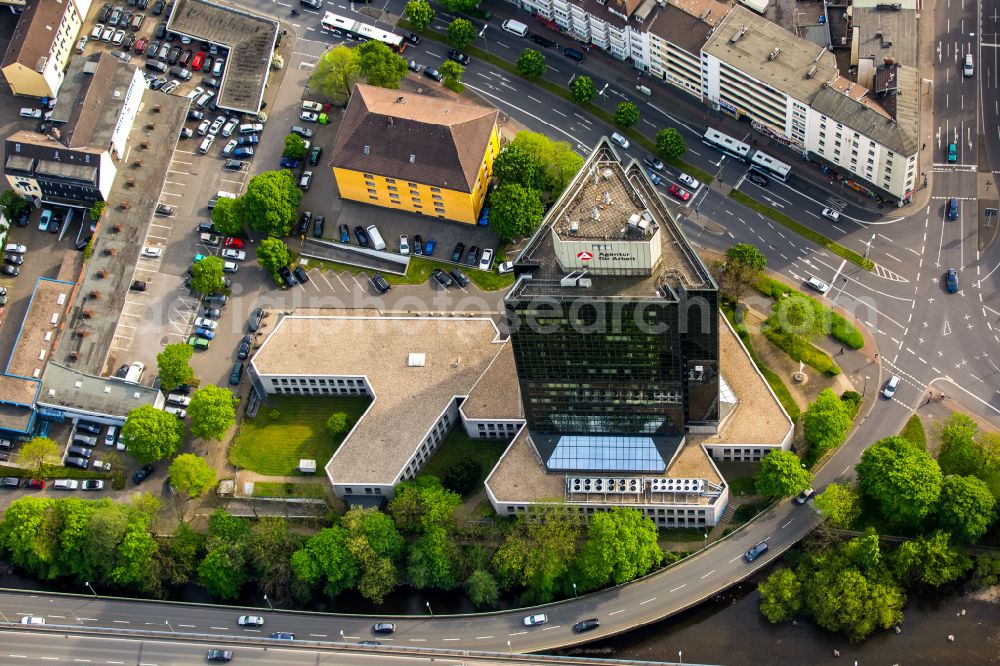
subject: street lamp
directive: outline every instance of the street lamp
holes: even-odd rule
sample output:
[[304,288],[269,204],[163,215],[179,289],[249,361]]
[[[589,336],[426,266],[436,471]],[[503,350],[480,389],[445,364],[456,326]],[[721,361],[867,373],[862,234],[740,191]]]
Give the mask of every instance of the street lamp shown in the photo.
[[90,581],[85,581],[85,586],[92,592],[95,597],[99,596],[89,582]]
[[488,24],[483,26],[482,30],[478,33],[478,36],[484,39],[485,47],[488,54],[489,52],[488,41],[484,36],[486,31],[488,27]]
[[434,615],[430,604],[428,600],[425,604],[432,618]]
[[165,620],[165,623],[167,627],[172,631],[170,632],[176,633],[176,632],[171,625],[170,626],[169,620]]
[[341,638],[342,642],[346,643],[346,640],[345,635],[343,630],[341,629],[339,633]]
[[683,663],[682,660],[682,651],[679,651],[678,654],[678,663]]
[[510,654],[512,654],[512,650],[511,641],[509,640],[508,639],[507,644]]
[[574,592],[574,597],[578,599],[577,588],[577,586],[575,582],[573,582],[572,585]]
[[271,611],[274,611],[274,608],[269,599],[267,594],[264,594],[264,599]]
[[708,535],[707,530],[704,534],[704,544],[705,544],[703,549],[707,549],[707,543]]

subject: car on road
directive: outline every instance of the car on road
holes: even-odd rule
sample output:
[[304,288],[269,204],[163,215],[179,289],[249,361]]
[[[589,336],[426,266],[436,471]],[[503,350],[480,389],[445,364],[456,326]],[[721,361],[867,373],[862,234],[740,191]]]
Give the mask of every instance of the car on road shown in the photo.
[[523,626],[537,626],[542,625],[548,622],[548,618],[546,614],[534,614],[523,618]]
[[280,167],[290,169],[294,169],[298,167],[298,160],[292,158],[286,157],[282,157],[279,162]]
[[630,143],[627,138],[619,133],[615,132],[610,136],[610,140],[624,149],[628,149],[630,147]]
[[463,242],[458,242],[455,247],[452,254],[451,259],[452,263],[459,263],[464,255],[465,246]]
[[244,261],[246,258],[246,253],[244,250],[240,250],[232,248],[227,248],[222,250],[221,257],[225,259],[231,259],[237,261]]
[[247,333],[242,339],[238,349],[237,355],[238,359],[243,360],[248,359],[253,343],[253,337]]
[[32,625],[39,626],[45,624],[45,618],[40,616],[30,615],[22,617],[20,624],[24,625]]
[[445,288],[453,286],[454,282],[452,278],[440,268],[435,268],[432,272],[431,277],[441,286]]
[[145,464],[134,472],[132,479],[134,484],[137,485],[139,484],[153,473],[154,469],[150,464]]
[[411,59],[407,61],[407,66],[409,70],[413,72],[418,73],[422,70],[422,66],[415,61]]
[[892,399],[896,392],[901,381],[900,377],[896,375],[892,375],[885,385],[882,392],[883,397],[887,399]]
[[668,189],[668,193],[680,200],[685,202],[689,200],[691,196],[691,193],[675,184],[672,184]]
[[793,500],[795,503],[800,505],[804,504],[811,499],[816,495],[816,491],[811,487],[807,487],[800,492]]
[[747,562],[752,562],[762,555],[767,552],[769,548],[767,542],[761,541],[751,548],[744,556]]
[[340,240],[342,243],[349,244],[350,242],[350,231],[348,225],[344,224],[340,224],[338,229],[339,229]]
[[955,197],[951,197],[946,204],[946,213],[947,219],[953,221],[958,219],[960,215],[960,211],[958,199]]
[[642,160],[645,165],[652,169],[656,171],[662,172],[665,168],[663,163],[658,159],[652,156],[646,155]]
[[209,649],[206,654],[206,660],[210,662],[220,662],[225,663],[231,661],[233,657],[233,652],[229,650],[219,649]]
[[264,622],[264,618],[260,616],[248,615],[243,615],[238,618],[238,626],[263,626]]
[[696,179],[689,175],[685,173],[681,173],[678,177],[678,181],[691,188],[695,190],[699,189],[700,183]]
[[364,247],[368,247],[368,238],[367,233],[363,227],[359,225],[354,228],[354,232],[359,246]]
[[394,633],[395,629],[395,625],[393,623],[383,622],[373,624],[372,628],[372,632],[378,634],[390,634]]
[[392,288],[380,273],[376,273],[371,276],[370,281],[375,289],[381,294],[387,293]]
[[755,171],[752,170],[747,173],[747,179],[759,186],[765,187],[769,184],[769,180],[766,176]]
[[583,620],[574,624],[573,628],[576,633],[581,633],[595,629],[600,626],[599,620],[595,618],[592,618]]
[[448,51],[448,58],[466,67],[471,61],[471,57],[461,51],[452,49]]
[[533,33],[529,35],[528,39],[532,42],[544,48],[552,48],[558,45],[557,43],[549,39],[537,34]]
[[274,632],[271,636],[272,639],[281,640],[288,640],[290,641],[295,639],[294,633],[289,632]]
[[822,209],[821,215],[826,218],[834,222],[839,222],[840,216],[840,212],[834,209],[826,207]]
[[99,491],[104,489],[104,481],[99,479],[88,479],[83,481],[81,488],[85,491]]
[[959,287],[957,275],[957,270],[953,268],[949,268],[945,277],[947,293],[956,293],[959,291]]
[[423,70],[423,75],[437,82],[443,81],[443,75],[437,70],[433,68],[428,67]]
[[947,150],[947,163],[953,163],[957,162],[957,145],[954,143],[949,143]]
[[142,256],[148,258],[158,258],[162,257],[163,248],[159,247],[155,247],[147,246],[142,250]]
[[823,281],[815,277],[810,276],[806,283],[810,288],[820,293],[825,293],[829,290],[830,286]]
[[655,185],[660,185],[662,181],[661,177],[657,173],[650,169],[646,169],[646,173],[651,182]]
[[411,32],[404,35],[404,40],[410,44],[417,45],[421,43],[421,37]]

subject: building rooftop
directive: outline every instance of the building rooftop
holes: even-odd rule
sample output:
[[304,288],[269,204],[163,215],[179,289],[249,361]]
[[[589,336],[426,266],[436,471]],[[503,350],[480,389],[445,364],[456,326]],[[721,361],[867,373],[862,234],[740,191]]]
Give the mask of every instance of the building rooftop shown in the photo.
[[[639,164],[633,160],[624,166],[606,138],[602,138],[545,218],[515,262],[531,276],[522,276],[509,293],[508,298],[540,296],[647,298],[666,298],[678,285],[688,289],[716,289],[713,279],[676,224],[674,216]],[[563,278],[572,273],[593,279],[589,283],[565,284]]]
[[[690,53],[700,57],[700,51],[707,41],[716,25],[723,15],[719,15],[715,23],[711,23],[675,4],[671,3],[661,8],[660,12],[654,17],[648,29],[650,33],[681,48]],[[706,8],[705,11],[714,11]]]
[[809,103],[825,84],[839,75],[835,56],[826,49],[796,36],[791,32],[742,6],[734,6],[705,45],[702,51],[731,64],[755,79],[802,102]]
[[[31,407],[0,403],[0,429],[21,433],[28,433],[34,416],[34,409]],[[2,378],[0,381],[0,390],[7,389],[6,384],[16,378]],[[21,379],[16,381],[32,384],[36,389],[40,384],[38,381]]]
[[667,4],[676,7],[706,23],[713,27],[718,26],[731,9],[731,5],[714,0],[667,0]]
[[[0,375],[0,402],[10,405],[25,406],[32,407],[39,387],[39,380],[30,378],[13,376],[8,374]],[[0,428],[7,427],[0,424]]]
[[476,383],[460,408],[468,419],[512,420],[525,418],[517,379],[514,358],[510,345],[506,345],[501,353],[497,354],[493,361]]
[[63,123],[53,128],[53,134],[68,148],[94,148],[102,150],[109,149],[116,124],[122,113],[125,103],[125,97],[137,69],[135,65],[122,62],[105,50],[88,56],[76,56],[71,59],[51,120],[55,123]]
[[14,63],[18,63],[40,73],[45,65],[62,19],[67,9],[74,5],[68,0],[36,0],[35,2],[27,4],[21,14],[10,40],[2,65],[3,69]]
[[42,386],[37,398],[38,406],[54,409],[63,408],[116,417],[124,419],[132,409],[145,405],[162,406],[163,398],[160,390],[112,378],[106,378],[81,372],[55,362],[49,362],[46,367],[42,376]]
[[[435,423],[456,397],[467,396],[499,354],[510,354],[509,344],[500,338],[493,321],[485,318],[378,317],[309,317],[293,315],[282,317],[250,362],[258,376],[302,377],[323,376],[364,377],[375,399],[325,467],[333,483],[366,483],[384,485],[395,484]],[[423,354],[423,366],[409,366],[410,354]],[[507,387],[498,387],[516,395],[516,381],[512,376]],[[498,393],[497,399],[504,403],[510,399]]]
[[391,90],[357,83],[331,150],[330,166],[465,192],[473,192],[490,138],[495,129],[499,111],[493,109],[428,95]]
[[175,0],[175,5],[168,22],[168,29],[179,34],[227,47],[229,51],[217,104],[223,108],[253,114],[259,113],[270,71],[271,57],[278,37],[279,25],[277,20],[228,5],[217,4],[206,0]]
[[[845,80],[844,84],[825,86],[813,99],[812,106],[816,111],[867,136],[896,153],[907,156],[915,154],[919,147],[919,102],[918,77],[914,68],[900,68],[900,84],[899,92],[892,101],[900,120],[893,118],[880,102],[869,96],[866,88]],[[904,86],[907,81],[912,87]]]
[[76,284],[72,282],[40,278],[37,282],[22,322],[18,337],[5,370],[5,374],[29,378],[39,379],[50,356],[64,330],[66,322],[66,316]]
[[[5,170],[8,174],[35,177],[35,174],[44,174],[67,179],[74,179],[85,185],[97,187],[102,152],[108,148],[88,147],[69,148],[52,135],[26,130],[20,130],[7,137],[5,143],[6,149]],[[52,201],[58,197],[47,197]]]
[[912,66],[917,66],[917,13],[913,8],[896,11],[886,11],[873,7],[863,7],[855,3],[852,8],[852,25],[856,32],[852,46],[859,58],[872,58],[877,65],[881,65],[885,58],[893,58],[896,63]]

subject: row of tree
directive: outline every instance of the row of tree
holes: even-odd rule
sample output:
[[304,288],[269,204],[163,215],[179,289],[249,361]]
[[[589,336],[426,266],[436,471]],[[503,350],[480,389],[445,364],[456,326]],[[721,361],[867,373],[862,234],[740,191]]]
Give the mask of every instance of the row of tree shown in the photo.
[[[162,596],[184,583],[197,582],[218,599],[235,599],[251,584],[280,604],[304,604],[317,597],[331,598],[351,588],[378,604],[399,585],[448,590],[463,587],[476,606],[496,605],[501,590],[521,591],[526,602],[546,602],[577,589],[583,591],[625,582],[650,571],[664,560],[654,523],[634,509],[622,508],[592,516],[586,526],[577,513],[554,505],[490,528],[479,525],[458,526],[455,513],[462,499],[431,476],[401,485],[386,511],[355,508],[310,536],[300,534],[283,518],[267,517],[251,520],[218,510],[210,517],[207,534],[199,534],[183,523],[169,536],[153,528],[161,507],[157,499],[140,494],[130,503],[25,497],[10,504],[0,525],[0,548],[13,564],[44,579],[73,578],[129,593]],[[181,455],[171,468],[171,483],[187,483],[183,491],[190,496],[215,483]]]

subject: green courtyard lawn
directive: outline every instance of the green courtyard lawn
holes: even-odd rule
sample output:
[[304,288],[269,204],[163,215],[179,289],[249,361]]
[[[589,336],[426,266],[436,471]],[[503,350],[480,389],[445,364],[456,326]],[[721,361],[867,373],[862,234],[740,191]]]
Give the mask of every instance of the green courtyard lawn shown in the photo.
[[[268,475],[279,476],[299,475],[297,468],[300,459],[315,459],[319,469],[328,461],[370,402],[368,397],[317,396],[313,397],[291,396],[271,396],[260,408],[255,418],[244,420],[230,449],[230,462],[235,466]],[[333,439],[326,430],[326,420],[335,412],[344,412],[348,419],[348,428],[343,435]]]
[[462,459],[472,459],[479,462],[482,470],[479,482],[470,495],[480,490],[483,482],[509,444],[509,440],[477,439],[469,438],[460,424],[456,424],[421,472],[422,475],[432,475],[441,478],[449,468]]

